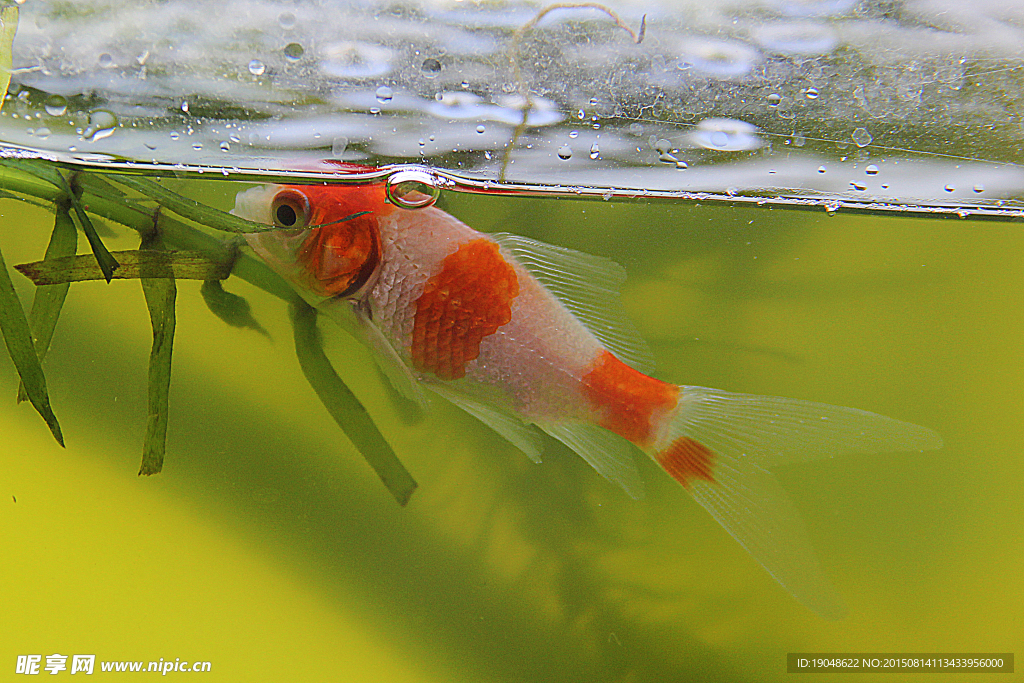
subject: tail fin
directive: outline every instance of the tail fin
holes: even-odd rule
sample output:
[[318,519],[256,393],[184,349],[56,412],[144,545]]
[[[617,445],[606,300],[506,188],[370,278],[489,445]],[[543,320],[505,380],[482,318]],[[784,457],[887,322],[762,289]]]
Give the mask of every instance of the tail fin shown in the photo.
[[864,411],[791,399],[730,393],[701,387],[681,387],[678,408],[653,457],[782,585],[807,607],[827,618],[840,618],[846,609],[820,569],[799,515],[768,467],[848,453],[869,453],[937,449],[943,445],[939,435],[928,429]]

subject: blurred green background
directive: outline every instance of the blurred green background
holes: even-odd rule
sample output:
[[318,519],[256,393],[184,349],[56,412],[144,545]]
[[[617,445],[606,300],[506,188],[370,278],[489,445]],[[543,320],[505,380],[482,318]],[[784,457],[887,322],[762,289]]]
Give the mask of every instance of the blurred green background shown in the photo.
[[[4,353],[0,373],[0,680],[12,674],[20,654],[95,654],[98,660],[205,660],[213,664],[203,680],[484,681],[777,681],[786,678],[786,652],[1024,652],[1024,542],[1021,535],[1024,425],[1024,237],[1018,224],[936,221],[672,204],[610,203],[449,195],[443,206],[479,230],[513,232],[612,258],[628,268],[624,306],[653,347],[660,379],[744,392],[781,395],[862,408],[937,429],[947,444],[938,452],[846,457],[780,469],[778,475],[803,514],[824,568],[850,607],[844,621],[824,622],[792,599],[652,461],[641,462],[648,497],[633,502],[552,439],[539,466],[459,410],[437,401],[425,420],[410,425],[392,404],[366,350],[324,322],[329,354],[421,486],[406,509],[399,508],[321,406],[297,367],[284,303],[231,278],[225,288],[246,296],[273,339],[227,327],[204,307],[195,282],[180,282],[167,461],[162,475],[136,477],[145,427],[149,321],[138,281],[73,285],[44,369],[69,448],[60,450],[29,405],[14,405],[18,376]],[[1,245],[9,265],[42,258],[53,214],[3,199]],[[239,184],[198,182],[180,187],[202,201],[229,209]],[[914,681],[1005,680],[1004,675],[916,675]],[[110,249],[136,249],[137,238],[108,238]],[[33,286],[14,273],[26,307]]]

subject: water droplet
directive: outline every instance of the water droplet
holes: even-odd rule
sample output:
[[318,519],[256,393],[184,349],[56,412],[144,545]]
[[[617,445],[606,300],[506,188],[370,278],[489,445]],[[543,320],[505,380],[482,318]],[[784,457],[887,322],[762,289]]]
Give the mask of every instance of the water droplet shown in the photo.
[[685,170],[689,168],[688,163],[685,161],[679,160],[676,164],[676,168],[680,170]]
[[851,133],[851,138],[856,145],[861,148],[870,145],[873,139],[872,135],[863,127],[858,127]]
[[197,151],[198,151],[202,150],[203,146],[201,143],[196,143],[192,145],[192,148]]
[[35,136],[40,139],[44,140],[48,138],[51,134],[50,128],[45,127],[41,127],[35,130]]
[[943,187],[945,191],[951,193],[955,191],[957,189],[951,184],[947,184]]
[[98,57],[98,63],[101,68],[110,68],[114,66],[114,60],[112,56],[108,53],[101,53]]
[[570,138],[574,139],[578,137],[579,133],[577,130],[572,130],[567,134]]
[[436,178],[428,172],[419,169],[398,170],[386,179],[386,191],[388,199],[396,206],[406,209],[418,209],[433,205],[436,201],[440,192]]
[[99,109],[90,113],[89,125],[83,130],[82,134],[83,138],[89,141],[95,141],[112,135],[118,123],[116,116],[111,111]]
[[490,160],[492,159],[492,154],[490,150],[485,150],[484,155],[485,159]]
[[767,96],[767,102],[769,106],[776,107],[781,103],[782,98],[779,94],[773,93]]
[[222,141],[220,144],[220,149],[225,152],[231,151],[230,150],[230,145],[228,141]]
[[874,164],[869,164],[865,169],[865,175],[876,175],[880,172],[878,166]]
[[288,44],[284,47],[283,52],[286,58],[291,61],[297,61],[304,55],[304,49],[301,44],[294,42]]
[[440,61],[435,58],[426,58],[421,65],[421,70],[426,77],[431,78],[436,77],[442,70],[442,65]]
[[853,189],[859,191],[864,191],[867,189],[866,186],[850,180],[850,184]]
[[187,101],[183,101],[180,106],[181,111],[185,113],[189,113],[189,104]]
[[393,90],[387,86],[381,86],[376,89],[375,96],[377,101],[383,104],[391,101],[394,95]]
[[825,210],[827,215],[831,216],[836,214],[840,208],[840,203],[836,201],[827,201],[824,205]]
[[336,158],[341,158],[347,148],[348,140],[345,136],[337,136],[332,140],[331,155]]
[[67,102],[66,98],[60,95],[50,95],[44,102],[44,108],[47,114],[51,116],[62,116],[66,113],[67,107]]
[[278,20],[279,25],[284,29],[287,30],[294,28],[296,21],[295,15],[291,12],[284,12],[279,15]]
[[985,190],[984,185],[980,183],[976,183],[973,188],[974,193],[983,193]]
[[656,139],[653,145],[655,150],[662,154],[666,154],[671,152],[673,148],[672,142],[667,139],[662,138],[660,139]]
[[471,84],[467,81],[462,81],[460,85],[463,90],[468,90]]
[[176,131],[170,131],[169,136],[172,140],[178,140],[180,136],[180,134]]
[[476,126],[476,132],[479,134],[483,134],[486,130],[486,128],[484,124],[480,124]]
[[586,115],[584,111],[584,110],[581,109],[577,111],[576,116],[577,119],[582,120],[584,119]]
[[595,97],[591,97],[589,101],[589,105],[592,107],[596,107],[597,106],[599,102],[598,98]]
[[803,147],[806,143],[806,137],[800,133],[796,133],[793,137],[793,145],[797,147]]
[[557,154],[559,158],[563,160],[569,160],[572,156],[572,152],[571,148],[567,145],[563,145],[558,149]]
[[808,87],[804,92],[805,98],[812,100],[816,100],[819,96],[819,91],[813,87]]
[[599,157],[600,153],[600,149],[598,143],[594,142],[590,149],[589,155],[590,159],[595,160]]
[[266,68],[263,62],[257,59],[252,59],[248,64],[248,69],[251,74],[255,76],[260,76],[264,74],[266,70]]

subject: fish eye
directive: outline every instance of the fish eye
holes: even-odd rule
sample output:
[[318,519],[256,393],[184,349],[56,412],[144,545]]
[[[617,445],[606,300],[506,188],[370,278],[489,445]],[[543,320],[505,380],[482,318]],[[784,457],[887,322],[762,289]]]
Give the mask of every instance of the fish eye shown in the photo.
[[303,196],[290,192],[281,192],[275,197],[271,209],[273,222],[276,227],[291,230],[300,230],[306,228],[308,215],[308,204]]
[[283,227],[293,227],[298,218],[293,206],[289,204],[282,204],[276,208],[275,223]]

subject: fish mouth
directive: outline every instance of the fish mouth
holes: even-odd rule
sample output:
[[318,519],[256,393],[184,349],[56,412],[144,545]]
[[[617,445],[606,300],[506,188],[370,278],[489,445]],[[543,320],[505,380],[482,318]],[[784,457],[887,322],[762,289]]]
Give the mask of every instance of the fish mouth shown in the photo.
[[271,209],[273,199],[279,188],[276,184],[263,184],[240,192],[236,195],[234,208],[229,213],[248,220],[268,225],[273,225]]

